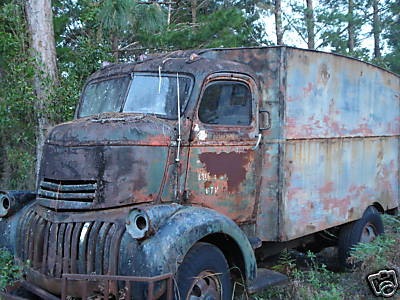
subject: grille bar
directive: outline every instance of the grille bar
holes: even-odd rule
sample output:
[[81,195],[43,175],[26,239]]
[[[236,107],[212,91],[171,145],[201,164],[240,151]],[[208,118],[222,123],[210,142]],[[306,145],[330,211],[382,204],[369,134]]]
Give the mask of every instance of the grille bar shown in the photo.
[[41,200],[57,200],[72,201],[91,202],[96,198],[97,185],[97,181],[55,181],[47,179],[41,180],[40,186],[38,192],[38,198]]
[[73,223],[68,223],[66,227],[64,242],[64,250],[63,248],[64,253],[63,260],[62,265],[63,263],[62,270],[70,270],[71,264],[71,257],[72,259],[71,252],[71,243],[72,239],[73,229],[75,226],[75,224]]
[[45,180],[41,182],[41,187],[44,189],[62,192],[72,192],[79,191],[83,192],[85,191],[92,192],[96,190],[97,188],[97,184],[96,182],[90,183],[84,183],[78,184],[63,182],[56,183]]
[[94,197],[93,193],[62,193],[58,192],[46,191],[42,189],[39,189],[38,194],[39,194],[39,198],[45,199],[62,200],[69,200],[92,201]]
[[101,221],[79,222],[64,222],[58,223],[45,219],[35,212],[31,212],[26,215],[26,219],[21,224],[21,232],[25,238],[19,242],[20,248],[19,254],[21,259],[25,261],[29,260],[31,267],[45,275],[61,278],[63,273],[93,274],[116,274],[117,270],[119,250],[119,244],[125,230],[124,226],[114,223]]

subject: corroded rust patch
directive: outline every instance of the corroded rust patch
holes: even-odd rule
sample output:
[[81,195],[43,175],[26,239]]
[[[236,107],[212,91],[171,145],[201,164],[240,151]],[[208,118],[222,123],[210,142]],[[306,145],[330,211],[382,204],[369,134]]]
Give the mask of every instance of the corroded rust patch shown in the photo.
[[220,177],[225,175],[227,176],[228,190],[230,192],[236,191],[239,189],[239,185],[245,180],[246,176],[246,171],[245,167],[249,161],[249,157],[247,152],[240,153],[234,152],[227,153],[223,152],[218,154],[216,153],[210,153],[206,152],[199,155],[200,161],[204,164],[207,171],[212,176]]

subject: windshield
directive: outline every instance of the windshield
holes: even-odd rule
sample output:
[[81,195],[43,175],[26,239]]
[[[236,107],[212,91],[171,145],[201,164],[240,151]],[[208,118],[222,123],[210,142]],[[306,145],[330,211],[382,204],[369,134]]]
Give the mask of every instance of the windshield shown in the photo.
[[121,108],[129,83],[129,77],[122,77],[118,78],[95,82],[91,83],[87,85],[84,91],[80,108],[79,117],[83,117],[98,114],[104,112],[119,112]]
[[97,81],[88,84],[85,89],[83,94],[79,112],[79,117],[84,117],[101,113],[112,112],[126,112],[146,114],[153,114],[170,119],[177,119],[178,87],[179,89],[179,98],[182,111],[188,100],[192,83],[190,77],[179,75],[179,85],[176,74],[164,74],[160,77],[158,74],[142,73],[135,73],[130,76]]

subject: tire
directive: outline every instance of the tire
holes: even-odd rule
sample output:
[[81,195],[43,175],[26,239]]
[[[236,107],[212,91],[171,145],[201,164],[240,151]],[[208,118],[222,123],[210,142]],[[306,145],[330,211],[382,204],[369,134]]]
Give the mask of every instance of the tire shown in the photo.
[[179,267],[177,274],[177,280],[178,290],[175,299],[187,300],[200,299],[225,300],[231,299],[232,291],[232,284],[228,264],[222,251],[214,245],[207,243],[199,242],[192,247],[186,255],[182,263]]
[[354,222],[344,225],[341,229],[339,234],[338,247],[338,252],[339,262],[342,267],[347,268],[354,268],[354,264],[347,261],[350,256],[350,252],[352,248],[356,245],[361,242],[365,243],[370,242],[376,238],[379,235],[384,233],[384,228],[382,220],[380,214],[375,207],[370,206],[363,214],[362,218]]

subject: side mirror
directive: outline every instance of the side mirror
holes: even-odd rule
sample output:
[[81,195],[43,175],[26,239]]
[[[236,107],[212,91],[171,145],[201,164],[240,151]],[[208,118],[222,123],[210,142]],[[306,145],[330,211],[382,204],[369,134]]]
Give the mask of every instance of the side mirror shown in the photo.
[[260,119],[260,126],[259,130],[267,130],[271,128],[271,121],[270,112],[266,110],[261,110],[259,111]]

